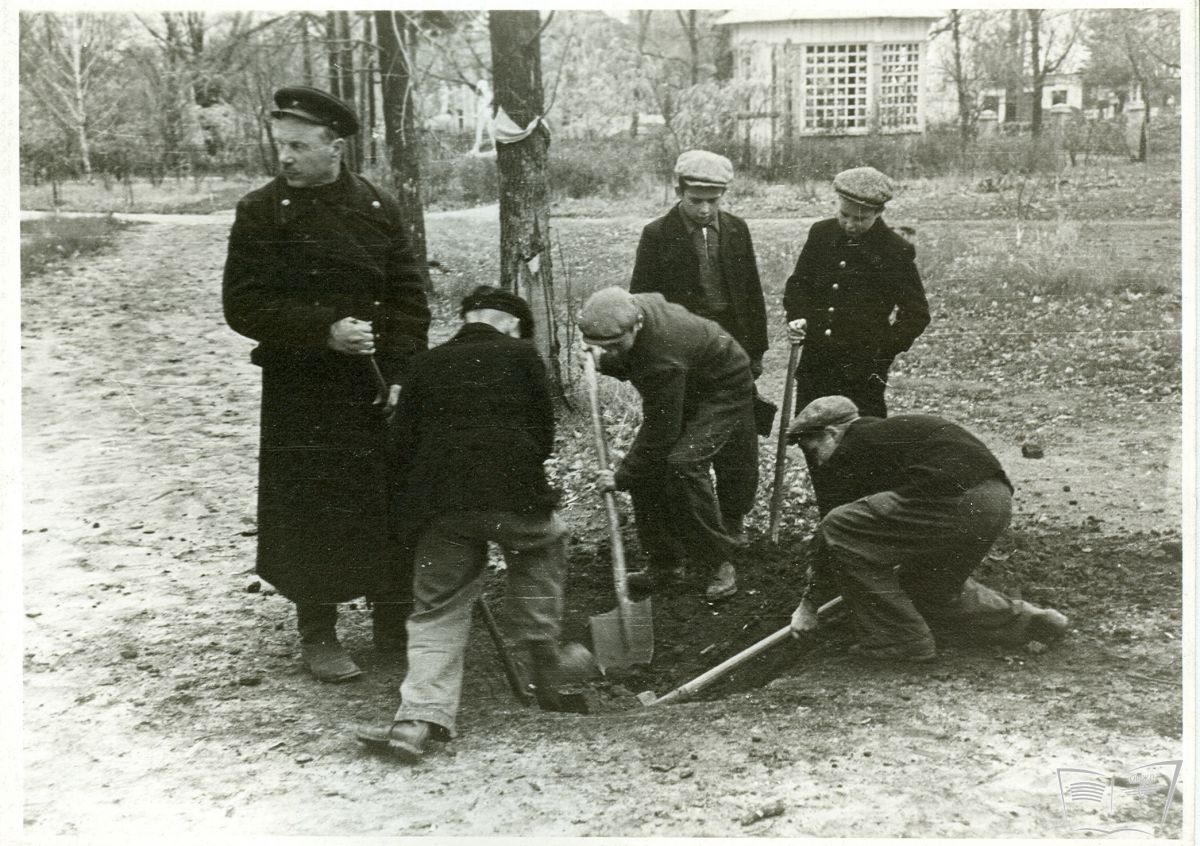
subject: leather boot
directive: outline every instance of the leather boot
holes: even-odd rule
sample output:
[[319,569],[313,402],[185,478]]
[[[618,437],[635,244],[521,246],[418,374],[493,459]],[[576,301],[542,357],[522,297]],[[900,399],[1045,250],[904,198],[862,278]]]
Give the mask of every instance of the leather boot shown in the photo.
[[560,647],[551,641],[529,641],[526,646],[534,668],[534,694],[541,710],[577,713],[588,713],[588,705],[582,690],[569,688],[579,688],[598,673],[594,658],[586,648],[577,643],[570,643]]

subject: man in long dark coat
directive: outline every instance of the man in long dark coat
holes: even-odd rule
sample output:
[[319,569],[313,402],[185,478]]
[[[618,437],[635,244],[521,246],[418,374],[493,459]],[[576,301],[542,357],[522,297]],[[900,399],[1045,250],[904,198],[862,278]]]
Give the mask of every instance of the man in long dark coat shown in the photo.
[[[762,373],[762,357],[768,348],[765,303],[749,228],[743,219],[719,208],[734,173],[729,159],[705,150],[689,150],[678,156],[674,169],[678,202],[667,214],[646,224],[640,239],[629,287],[630,293],[657,293],[697,315],[715,321],[739,343],[748,356],[754,379]],[[715,479],[724,523],[730,535],[744,542],[743,514],[730,509],[750,476],[757,476],[757,453],[740,463],[722,463]],[[764,409],[773,414],[773,407],[761,400]],[[760,435],[770,432],[769,423],[760,431]]]
[[859,415],[855,402],[844,396],[827,396],[808,404],[789,427],[789,440],[800,445],[808,458],[821,517],[808,587],[791,623],[797,635],[819,627],[818,607],[839,592],[849,609],[860,639],[851,651],[865,658],[889,661],[926,662],[936,658],[935,632],[942,638],[1016,645],[1036,640],[1048,645],[1061,640],[1067,632],[1068,619],[1059,612],[1009,598],[976,581],[971,575],[1010,520],[1012,486],[999,462],[981,441],[960,426],[932,414],[903,414],[885,419]]
[[554,418],[545,365],[531,341],[533,327],[530,306],[517,295],[483,285],[462,300],[463,326],[451,340],[411,359],[395,425],[400,455],[401,508],[416,540],[413,612],[408,621],[408,671],[401,686],[401,704],[390,721],[358,727],[357,736],[367,747],[413,762],[424,755],[430,740],[454,737],[472,609],[481,592],[490,541],[500,545],[505,554],[509,620],[514,638],[533,664],[539,704],[557,710],[555,686],[596,671],[589,652],[577,644],[562,649],[558,644],[566,569],[566,526],[554,510],[558,497],[545,478],[544,463],[554,448]]
[[891,180],[874,168],[860,167],[838,173],[833,184],[837,197],[837,216],[813,224],[785,289],[784,306],[789,328],[789,341],[805,344],[796,375],[798,409],[820,396],[841,395],[852,399],[864,415],[887,417],[885,394],[889,370],[897,354],[908,350],[931,320],[922,281],[914,262],[915,248],[883,222],[882,213],[892,194]]
[[[685,562],[701,567],[709,580],[705,594],[710,601],[723,600],[736,594],[736,572],[731,560],[738,546],[721,517],[722,512],[745,513],[751,508],[757,487],[757,441],[753,413],[754,386],[747,355],[741,346],[713,321],[702,318],[654,293],[634,294],[615,286],[596,291],[585,303],[577,319],[585,345],[603,352],[598,361],[600,372],[631,382],[642,398],[643,419],[630,450],[615,471],[601,471],[601,487],[630,491],[639,539],[649,560],[647,572],[629,580],[632,587],[658,589],[678,577]],[[715,495],[710,474],[731,463],[753,468],[739,475],[740,487],[726,487]]]
[[[395,571],[398,557],[389,547],[388,417],[395,408],[401,371],[409,355],[426,348],[430,314],[426,303],[424,270],[415,264],[395,199],[342,164],[346,138],[359,128],[352,108],[330,94],[303,86],[277,90],[272,125],[281,172],[274,181],[240,199],[230,237],[223,287],[224,316],[235,331],[258,342],[250,360],[262,368],[261,448],[259,466],[257,571],[295,604],[305,664],[322,681],[343,681],[361,672],[336,639],[337,604],[364,595],[373,602],[376,646],[395,649],[403,642],[405,578]],[[379,389],[375,365],[389,389]]]

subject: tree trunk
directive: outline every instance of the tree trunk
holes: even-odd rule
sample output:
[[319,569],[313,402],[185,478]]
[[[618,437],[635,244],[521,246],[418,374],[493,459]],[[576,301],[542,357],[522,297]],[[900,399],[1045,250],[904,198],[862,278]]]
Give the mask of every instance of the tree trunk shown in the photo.
[[692,10],[676,12],[689,47],[689,61],[690,83],[693,87],[699,83],[699,35],[697,25],[697,10]]
[[962,40],[962,11],[951,9],[950,14],[953,49],[954,80],[956,87],[959,121],[960,149],[964,154],[973,134],[972,111],[972,100],[964,57],[964,50]]
[[304,85],[313,87],[315,82],[312,52],[309,29],[309,17],[307,13],[301,13],[297,18],[297,25],[300,31],[302,68],[302,80]]
[[74,98],[74,130],[79,149],[80,162],[84,178],[89,185],[92,181],[92,166],[90,156],[90,145],[87,127],[87,119],[88,112],[85,91],[84,66],[82,51],[82,26],[79,13],[67,15],[71,32],[69,43],[71,60],[72,87]]
[[1045,77],[1040,50],[1040,38],[1041,10],[1031,10],[1027,11],[1030,28],[1030,58],[1032,73],[1033,89],[1031,103],[1031,132],[1034,137],[1041,135],[1042,125],[1042,99]]
[[[539,122],[530,135],[514,143],[496,143],[500,190],[500,286],[526,297],[534,311],[536,327],[535,341],[552,369],[552,375],[561,391],[562,375],[558,360],[560,348],[554,302],[547,180],[546,174],[550,135],[544,123]],[[540,14],[536,11],[490,11],[488,15],[494,83],[494,103],[522,129],[544,114],[543,91],[540,58]]]
[[[350,16],[348,11],[335,12],[336,34],[336,73],[337,85],[332,91],[358,112],[355,106],[356,93],[355,78],[355,55]],[[362,132],[348,138],[346,146],[346,164],[355,172],[362,171]]]
[[382,105],[385,133],[385,142],[392,175],[392,186],[401,206],[403,223],[417,263],[423,269],[427,268],[427,243],[420,189],[420,141],[416,132],[411,72],[416,41],[415,37],[408,37],[405,20],[400,13],[389,11],[374,11],[374,17],[379,53]]

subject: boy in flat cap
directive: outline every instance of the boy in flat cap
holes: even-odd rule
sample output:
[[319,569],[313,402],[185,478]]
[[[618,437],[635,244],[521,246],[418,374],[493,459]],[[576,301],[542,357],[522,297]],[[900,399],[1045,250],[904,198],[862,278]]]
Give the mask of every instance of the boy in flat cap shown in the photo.
[[[633,294],[616,286],[597,291],[585,303],[576,320],[592,355],[599,351],[599,371],[631,382],[643,400],[643,422],[628,453],[617,469],[600,473],[601,488],[630,491],[640,543],[649,560],[648,572],[629,582],[634,589],[657,589],[678,577],[683,560],[703,566],[709,581],[705,596],[713,602],[736,594],[736,573],[731,560],[737,545],[722,517],[722,513],[744,514],[751,508],[757,487],[757,440],[753,416],[754,388],[749,359],[743,348],[721,327],[654,293]],[[726,483],[715,496],[709,472],[714,469],[718,478],[730,464],[742,468],[741,474],[726,474]],[[729,478],[740,480],[737,487],[727,482]]]
[[[336,638],[337,603],[365,595],[374,604],[375,646],[390,650],[402,648],[407,607],[389,543],[388,419],[397,401],[400,373],[409,355],[426,348],[430,316],[425,297],[426,271],[415,263],[395,199],[343,165],[345,138],[359,130],[353,109],[336,97],[311,87],[284,87],[275,92],[271,126],[280,170],[276,179],[239,200],[229,242],[223,288],[224,314],[233,330],[258,342],[250,360],[263,369],[258,502],[257,572],[295,603],[304,663],[317,679],[334,682],[355,678],[361,671]],[[390,389],[378,390],[373,367],[377,366]]]
[[[762,372],[762,358],[768,347],[764,298],[749,228],[743,219],[719,208],[734,171],[729,159],[706,150],[689,150],[679,155],[674,168],[678,203],[665,215],[648,223],[641,234],[629,288],[632,293],[658,292],[669,302],[680,304],[694,314],[715,321],[737,341],[747,353],[755,380]],[[718,490],[743,488],[748,474],[757,472],[757,455],[753,466],[725,466],[717,479]],[[723,510],[722,517],[731,534],[743,539],[743,514]],[[737,497],[720,497],[723,508]]]
[[797,408],[821,396],[844,395],[853,400],[863,414],[886,418],[885,392],[889,369],[896,355],[907,350],[930,322],[929,308],[914,257],[914,247],[885,224],[881,216],[893,193],[890,179],[872,167],[860,167],[838,173],[833,184],[837,197],[837,216],[813,224],[785,289],[784,302],[790,342],[805,344],[797,371]]
[[1007,598],[970,577],[1010,519],[1012,487],[998,460],[977,437],[946,419],[926,414],[901,414],[885,419],[860,415],[855,403],[845,396],[826,396],[808,404],[789,426],[788,441],[800,445],[808,459],[821,516],[807,590],[791,621],[796,635],[817,629],[819,604],[840,592],[851,613],[860,641],[851,650],[862,657],[891,661],[928,662],[936,656],[935,632],[945,637],[1021,646],[1034,639],[1050,646],[1066,634],[1068,619],[1058,611]]
[[516,639],[532,662],[539,701],[543,708],[558,710],[555,687],[596,671],[588,651],[576,643],[563,648],[558,643],[566,568],[566,527],[554,510],[558,497],[546,480],[543,464],[554,448],[554,418],[545,365],[531,341],[533,325],[531,309],[522,298],[498,288],[482,285],[461,301],[464,324],[451,340],[411,359],[395,422],[400,454],[400,507],[417,538],[413,587],[414,607],[408,622],[408,671],[400,689],[402,702],[391,721],[360,727],[357,737],[368,746],[412,762],[424,755],[429,741],[454,736],[472,610],[481,593],[489,540],[500,545],[506,556],[509,612]]

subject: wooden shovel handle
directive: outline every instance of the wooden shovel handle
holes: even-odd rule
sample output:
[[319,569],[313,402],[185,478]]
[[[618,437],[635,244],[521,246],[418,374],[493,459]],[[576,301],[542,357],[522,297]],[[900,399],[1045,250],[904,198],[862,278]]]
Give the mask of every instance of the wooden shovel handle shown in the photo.
[[[602,495],[609,524],[612,555],[612,566],[615,590],[618,602],[617,606],[621,621],[623,635],[626,631],[625,607],[628,603],[627,573],[623,542],[615,499],[611,491],[603,491]],[[591,416],[594,443],[600,470],[610,470],[604,426],[600,410],[598,382],[593,354],[589,351],[584,354],[585,378]]]
[[[791,633],[790,623],[697,677],[649,703],[650,705],[667,704],[689,698],[745,662],[787,639]],[[818,615],[827,615],[842,604],[842,597],[838,596],[818,608]]]
[[514,662],[505,645],[502,634],[492,613],[483,596],[477,598],[476,603],[501,661],[505,677],[515,698],[524,705],[531,702],[533,697],[521,679],[520,674]]
[[770,507],[769,532],[772,543],[778,543],[780,531],[782,505],[784,489],[784,478],[787,461],[787,434],[792,415],[795,385],[795,376],[802,344],[793,342],[790,350],[785,383],[784,394],[780,416],[779,430],[775,460],[773,486]]

